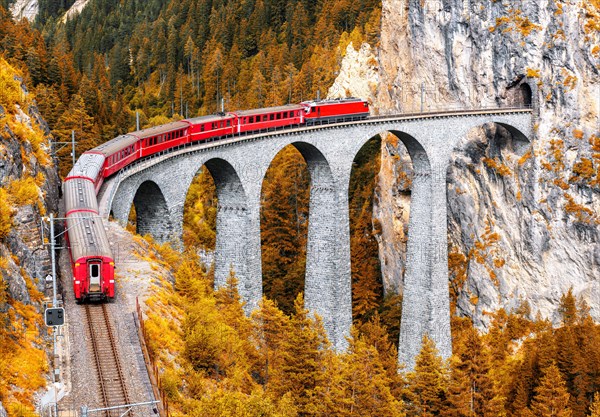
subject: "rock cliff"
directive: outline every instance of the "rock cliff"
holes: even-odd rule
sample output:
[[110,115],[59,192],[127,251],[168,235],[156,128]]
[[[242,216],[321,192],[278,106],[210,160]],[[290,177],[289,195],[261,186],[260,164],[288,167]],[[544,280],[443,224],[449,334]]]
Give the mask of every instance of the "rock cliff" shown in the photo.
[[[600,141],[600,1],[565,2],[550,0],[535,2],[448,0],[441,1],[383,0],[381,40],[374,54],[379,62],[378,86],[374,103],[378,112],[386,113],[438,109],[533,105],[536,117],[535,134],[530,144],[513,143],[505,131],[492,125],[474,129],[454,152],[448,173],[450,285],[459,313],[473,316],[481,327],[486,325],[486,313],[502,307],[512,309],[527,299],[533,312],[558,320],[556,309],[561,295],[570,287],[590,305],[592,316],[600,319]],[[409,198],[406,192],[406,158],[404,150],[385,140],[382,145],[382,165],[374,212],[382,226],[380,254],[386,289],[400,288]]]
[[0,395],[4,404],[0,404],[0,416],[6,415],[4,408],[13,416],[21,413],[28,414],[33,412],[33,393],[45,386],[48,367],[43,336],[42,313],[45,284],[44,276],[51,270],[49,248],[43,245],[40,226],[42,216],[51,211],[57,211],[60,183],[53,159],[50,155],[49,130],[17,72],[0,58],[0,173],[0,335],[3,364],[0,370]]
[[24,18],[30,21],[34,21],[39,11],[39,5],[38,0],[17,0],[10,5],[10,11],[13,17],[17,20]]

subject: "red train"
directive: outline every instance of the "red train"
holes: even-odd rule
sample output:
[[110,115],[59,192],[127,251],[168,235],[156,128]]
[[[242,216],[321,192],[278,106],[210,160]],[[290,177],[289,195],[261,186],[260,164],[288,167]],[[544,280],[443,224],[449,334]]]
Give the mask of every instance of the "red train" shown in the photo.
[[65,200],[67,236],[69,243],[73,273],[73,282],[75,297],[78,302],[97,299],[110,300],[115,296],[114,260],[98,208],[97,195],[104,180],[126,166],[142,158],[190,143],[218,140],[234,135],[311,125],[328,122],[341,122],[369,117],[369,105],[365,100],[349,98],[333,100],[313,101],[267,108],[230,112],[178,121],[119,136],[83,154],[65,179],[63,185]]

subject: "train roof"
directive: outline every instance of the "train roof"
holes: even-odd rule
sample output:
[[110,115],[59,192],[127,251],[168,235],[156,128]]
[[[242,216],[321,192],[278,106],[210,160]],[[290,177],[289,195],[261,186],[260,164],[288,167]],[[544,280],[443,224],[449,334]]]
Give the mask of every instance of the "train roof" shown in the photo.
[[69,245],[71,250],[73,262],[86,257],[98,257],[103,256],[113,258],[107,235],[105,232],[103,219],[97,215],[90,213],[81,212],[72,214],[67,217],[67,228],[69,236]]
[[140,139],[151,137],[165,133],[189,127],[190,123],[187,121],[183,120],[181,121],[171,122],[169,123],[129,133],[131,135],[136,137]]
[[139,139],[136,137],[129,134],[125,134],[112,139],[98,146],[89,152],[99,152],[106,156],[112,155],[118,151],[123,149],[131,145],[136,143]]
[[225,113],[223,114],[216,114],[204,116],[195,117],[195,118],[186,119],[186,121],[190,122],[192,124],[196,124],[225,120],[230,119],[235,117],[235,115],[230,113]]
[[331,99],[317,100],[305,101],[300,104],[311,106],[318,105],[328,105],[344,103],[349,102],[365,102],[366,100],[359,98],[353,97],[350,97],[346,98],[339,98]]
[[98,204],[94,185],[91,181],[81,178],[73,178],[64,182],[63,187],[63,196],[64,194],[66,212],[68,213],[75,210],[92,211],[98,212]]
[[95,180],[97,177],[104,163],[105,158],[104,155],[96,153],[89,153],[85,152],[87,153],[82,154],[76,162],[74,167],[72,168],[67,177],[71,177],[78,176],[90,178]]
[[297,104],[289,104],[287,105],[256,109],[238,111],[230,112],[238,117],[249,116],[259,114],[265,114],[274,113],[293,110],[300,110],[304,109],[304,106]]

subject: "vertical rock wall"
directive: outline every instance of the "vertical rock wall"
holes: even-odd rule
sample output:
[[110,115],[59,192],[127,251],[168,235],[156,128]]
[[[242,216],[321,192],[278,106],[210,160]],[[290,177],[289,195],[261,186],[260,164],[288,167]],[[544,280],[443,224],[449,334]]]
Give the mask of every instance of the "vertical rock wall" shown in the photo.
[[[447,187],[451,288],[460,314],[472,315],[482,327],[486,324],[486,312],[503,307],[511,309],[528,299],[534,313],[557,319],[556,307],[561,295],[570,288],[590,304],[592,316],[600,319],[600,100],[600,5],[595,1],[492,1],[476,2],[472,0],[382,0],[381,44],[374,55],[379,63],[378,84],[374,105],[380,114],[426,110],[523,105],[531,103],[536,107],[536,135],[530,143],[513,142],[505,129],[494,125],[474,129],[453,152]],[[379,184],[376,194],[374,216],[381,225],[380,254],[386,289],[401,288],[406,228],[401,226],[408,210],[410,198],[405,185],[405,151],[384,141]],[[337,85],[350,84],[345,78],[362,72],[343,62]],[[358,62],[356,56],[346,57]]]

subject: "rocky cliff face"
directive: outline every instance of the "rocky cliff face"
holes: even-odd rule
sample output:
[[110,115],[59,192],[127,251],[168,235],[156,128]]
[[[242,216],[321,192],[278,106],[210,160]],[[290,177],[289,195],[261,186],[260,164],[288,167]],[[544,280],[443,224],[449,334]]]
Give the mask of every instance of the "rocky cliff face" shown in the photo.
[[18,20],[24,18],[30,21],[34,21],[39,11],[39,5],[38,0],[17,0],[12,4],[10,6],[10,11],[13,17]]
[[42,303],[45,287],[44,277],[51,270],[49,250],[41,240],[40,220],[45,213],[57,210],[60,183],[53,159],[50,155],[49,130],[46,124],[41,118],[33,101],[18,74],[4,60],[0,59],[0,169],[0,337],[4,362],[0,375],[5,384],[1,384],[0,395],[4,404],[0,403],[0,417],[7,415],[6,410],[12,415],[20,413],[33,414],[33,394],[45,385],[48,368],[42,329]]
[[[0,140],[0,184],[5,191],[3,197],[8,204],[12,215],[8,219],[10,226],[8,233],[0,239],[0,250],[3,260],[0,270],[3,282],[7,285],[9,298],[29,304],[29,293],[26,282],[29,277],[40,292],[44,290],[44,277],[51,269],[49,251],[42,244],[42,233],[40,229],[41,217],[49,211],[57,211],[59,198],[60,182],[55,166],[50,156],[49,129],[41,117],[33,101],[28,100],[26,86],[20,85],[23,102],[14,104],[14,109],[5,109],[0,105],[0,126],[2,130]],[[21,80],[15,75],[14,81],[20,84]]]
[[[528,299],[534,315],[539,311],[544,316],[557,319],[556,308],[561,295],[570,288],[590,304],[592,316],[600,320],[600,133],[600,1],[565,2],[552,0],[525,2],[453,0],[435,1],[383,0],[381,41],[377,53],[379,64],[379,81],[375,105],[381,113],[420,110],[422,96],[424,109],[489,107],[534,104],[537,118],[530,144],[512,143],[507,132],[492,125],[475,129],[454,152],[448,175],[449,235],[451,286],[459,312],[473,316],[479,325],[486,325],[486,312],[503,307],[511,309]],[[409,199],[404,196],[404,177],[397,172],[405,165],[399,157],[393,169],[387,159],[403,152],[384,142],[382,166],[374,213],[382,224],[381,259],[387,289],[399,286],[405,228],[400,226],[408,213]]]

